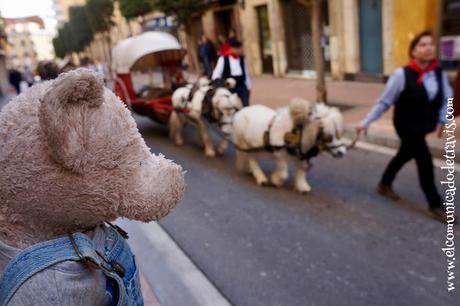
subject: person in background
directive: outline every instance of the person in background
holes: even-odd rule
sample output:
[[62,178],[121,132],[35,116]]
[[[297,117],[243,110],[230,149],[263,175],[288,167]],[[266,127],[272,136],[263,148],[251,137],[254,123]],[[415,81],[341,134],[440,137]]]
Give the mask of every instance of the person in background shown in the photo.
[[228,41],[230,45],[232,41],[238,41],[237,34],[236,36],[236,31],[232,29],[230,29],[228,35]]
[[414,37],[409,46],[409,54],[410,60],[407,65],[396,70],[390,77],[386,85],[384,92],[368,115],[356,128],[358,132],[366,131],[372,122],[376,120],[394,104],[394,115],[393,120],[395,128],[401,142],[399,150],[396,155],[390,162],[384,172],[378,187],[378,193],[397,201],[399,197],[392,189],[393,182],[400,169],[410,160],[414,158],[416,162],[420,184],[429,205],[430,210],[436,219],[446,223],[446,215],[443,205],[443,201],[435,186],[432,157],[425,139],[427,134],[436,130],[446,123],[447,98],[452,96],[452,92],[445,74],[440,67],[435,56],[435,47],[432,32],[425,30]]
[[24,77],[24,81],[28,83],[27,84],[29,87],[33,85],[34,83],[34,76],[29,66],[25,66],[23,75]]
[[250,86],[250,80],[249,76],[247,72],[247,66],[243,55],[242,44],[239,40],[231,40],[230,43],[230,51],[228,55],[220,56],[217,62],[217,64],[212,75],[212,80],[221,79],[234,78],[236,81],[236,85],[232,92],[237,93],[241,100],[244,106],[249,106]]
[[230,29],[228,33],[228,38],[221,34],[218,35],[218,40],[220,44],[219,55],[222,56],[229,55],[231,51],[231,44],[232,42],[236,42],[238,41],[235,30],[231,29]]
[[15,69],[10,69],[9,72],[9,81],[11,85],[15,88],[17,94],[21,93],[20,92],[20,84],[23,78],[21,72]]
[[218,51],[219,56],[225,56],[229,54],[230,52],[230,45],[227,39],[224,35],[220,34],[218,36],[218,40],[220,45],[219,52]]
[[37,72],[40,77],[41,81],[45,81],[55,79],[59,74],[59,69],[57,65],[54,62],[50,61],[40,61],[37,67]]
[[212,42],[204,35],[203,34],[201,41],[201,43],[199,47],[199,55],[204,67],[205,73],[208,78],[211,78],[214,66],[215,66],[217,58],[217,53],[215,48]]

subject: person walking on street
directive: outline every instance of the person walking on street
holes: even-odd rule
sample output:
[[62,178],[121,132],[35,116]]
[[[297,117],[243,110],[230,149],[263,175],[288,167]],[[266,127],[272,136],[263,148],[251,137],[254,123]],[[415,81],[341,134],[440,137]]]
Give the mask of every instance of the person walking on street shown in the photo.
[[219,57],[217,64],[212,75],[212,80],[221,79],[234,78],[236,81],[236,85],[232,92],[237,93],[241,100],[244,107],[249,105],[250,89],[250,80],[249,76],[247,72],[247,67],[244,56],[243,57],[242,43],[236,39],[230,41],[230,50],[229,55],[224,55]]
[[446,75],[439,66],[435,54],[435,46],[433,40],[433,35],[431,31],[423,31],[414,37],[409,46],[410,61],[407,65],[396,70],[390,77],[386,85],[384,92],[368,115],[355,129],[359,132],[365,132],[372,122],[376,120],[394,104],[394,111],[393,123],[401,142],[399,150],[396,155],[390,162],[384,172],[378,187],[378,193],[397,201],[400,197],[392,190],[392,184],[399,170],[410,160],[414,158],[416,162],[420,184],[429,205],[429,209],[438,220],[446,223],[446,215],[441,197],[435,185],[432,157],[425,139],[427,134],[441,128],[446,123],[447,99],[453,95]]
[[199,47],[199,55],[204,67],[205,73],[208,78],[211,78],[212,76],[213,69],[216,63],[217,55],[216,49],[215,48],[212,42],[204,35],[202,37],[201,43]]

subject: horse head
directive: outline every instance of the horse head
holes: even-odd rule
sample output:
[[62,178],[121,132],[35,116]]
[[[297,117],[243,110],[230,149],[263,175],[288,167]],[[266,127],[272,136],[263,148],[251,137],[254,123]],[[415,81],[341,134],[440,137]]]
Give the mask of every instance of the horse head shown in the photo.
[[346,154],[347,150],[346,145],[343,143],[342,138],[344,131],[343,117],[338,108],[334,107],[328,107],[325,103],[321,102],[316,104],[315,109],[315,114],[314,116],[319,123],[319,128],[317,140],[318,146],[322,149],[328,151],[332,156],[337,157],[342,157]]
[[213,113],[213,117],[218,123],[221,131],[225,134],[229,134],[231,133],[233,118],[236,112],[242,108],[242,103],[238,95],[234,93],[231,93],[231,91],[225,87],[216,88],[212,97]]

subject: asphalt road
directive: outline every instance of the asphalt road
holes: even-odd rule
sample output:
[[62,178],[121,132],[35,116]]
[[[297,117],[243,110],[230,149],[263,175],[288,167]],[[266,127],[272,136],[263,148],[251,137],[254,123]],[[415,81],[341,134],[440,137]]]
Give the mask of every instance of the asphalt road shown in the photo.
[[[440,249],[445,239],[445,226],[429,217],[424,199],[419,188],[414,162],[408,164],[398,176],[395,188],[405,200],[396,203],[377,195],[375,189],[381,174],[391,156],[355,149],[342,159],[334,159],[326,154],[314,160],[314,166],[308,177],[313,192],[304,195],[292,192],[292,180],[282,189],[257,186],[251,176],[239,174],[234,167],[234,151],[223,157],[207,160],[198,145],[198,136],[188,128],[184,147],[176,147],[168,139],[166,129],[145,118],[136,117],[140,131],[153,152],[160,152],[179,163],[187,170],[186,178],[187,186],[186,195],[180,206],[160,223],[193,261],[230,302],[236,305],[281,305],[285,306],[304,305],[458,305],[459,297],[446,292],[446,259]],[[262,164],[266,170],[273,169],[274,163],[266,162]],[[437,169],[437,178],[443,174]]]

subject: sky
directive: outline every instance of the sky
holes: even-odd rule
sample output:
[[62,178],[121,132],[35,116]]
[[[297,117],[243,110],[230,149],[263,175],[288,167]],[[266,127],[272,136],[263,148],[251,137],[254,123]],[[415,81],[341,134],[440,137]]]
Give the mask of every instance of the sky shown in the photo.
[[46,28],[51,31],[54,31],[57,23],[55,17],[55,13],[53,7],[53,0],[0,0],[0,14],[4,17],[23,17],[27,16],[36,15],[40,16],[44,20]]

